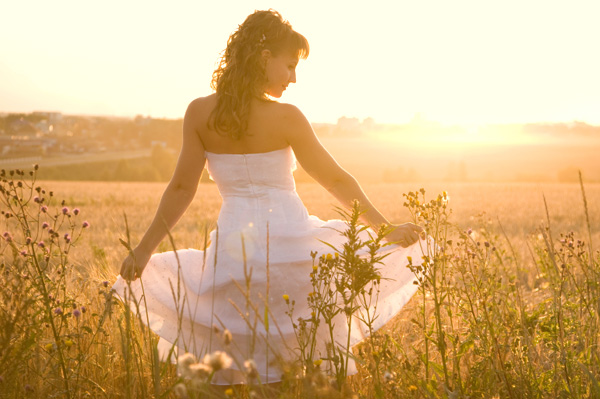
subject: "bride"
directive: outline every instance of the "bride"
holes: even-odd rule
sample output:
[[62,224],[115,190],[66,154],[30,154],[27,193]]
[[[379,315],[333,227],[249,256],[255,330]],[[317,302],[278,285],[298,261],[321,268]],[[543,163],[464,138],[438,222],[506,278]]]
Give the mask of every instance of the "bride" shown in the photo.
[[[340,243],[342,238],[331,228],[344,229],[344,223],[338,220],[323,221],[309,214],[296,193],[292,174],[297,160],[305,171],[349,209],[356,199],[363,209],[362,222],[376,230],[384,224],[394,228],[386,240],[399,244],[386,247],[387,256],[380,272],[389,280],[382,284],[379,300],[380,325],[394,316],[416,290],[412,273],[406,267],[408,255],[420,260],[419,239],[424,229],[412,223],[392,224],[373,206],[355,179],[338,164],[321,144],[304,115],[295,106],[273,100],[281,97],[289,84],[296,83],[296,69],[299,59],[307,59],[309,48],[307,40],[276,12],[269,10],[252,13],[230,37],[212,81],[213,94],[190,102],[184,118],[182,148],[174,174],[163,195],[154,219],[139,243],[123,262],[114,289],[122,298],[131,297],[142,304],[138,310],[149,325],[161,338],[158,349],[168,353],[173,347],[200,355],[216,349],[226,351],[240,364],[251,357],[255,362],[262,382],[280,381],[281,372],[265,353],[274,348],[283,352],[293,347],[294,332],[282,296],[295,299],[297,314],[307,311],[302,304],[311,288],[309,276],[312,264],[311,251],[326,253],[328,248],[321,242]],[[217,223],[218,228],[210,234],[211,243],[205,251],[190,249],[151,255],[160,242],[175,225],[194,198],[205,165],[218,186],[223,202]],[[247,299],[237,286],[245,286],[247,279],[244,272],[246,266],[252,268],[251,288],[255,301],[266,301],[279,326],[278,334],[267,332],[263,326],[254,331],[270,342],[248,342],[250,333],[235,304],[242,308]],[[243,374],[234,366],[216,374],[213,383],[220,384],[244,383]],[[215,336],[213,325],[219,325],[231,332],[234,345],[227,345]],[[173,289],[181,284],[186,296],[185,305],[175,303]],[[357,336],[353,344],[363,337]]]

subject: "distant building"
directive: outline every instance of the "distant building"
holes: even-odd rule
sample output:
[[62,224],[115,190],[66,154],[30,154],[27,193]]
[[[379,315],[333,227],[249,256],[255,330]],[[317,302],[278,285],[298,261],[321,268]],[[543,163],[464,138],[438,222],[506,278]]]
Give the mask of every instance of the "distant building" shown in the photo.
[[22,118],[11,122],[8,126],[8,130],[11,135],[35,137],[42,134],[39,131],[33,123]]
[[39,116],[45,118],[50,125],[61,121],[63,117],[62,113],[58,112],[34,111],[36,112],[32,112],[32,115],[37,116]]

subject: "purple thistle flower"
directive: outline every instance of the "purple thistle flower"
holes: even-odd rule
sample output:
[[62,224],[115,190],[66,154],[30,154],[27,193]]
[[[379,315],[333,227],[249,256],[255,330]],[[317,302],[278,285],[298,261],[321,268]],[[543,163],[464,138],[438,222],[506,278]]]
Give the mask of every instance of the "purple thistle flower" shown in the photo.
[[89,223],[86,221],[84,221],[82,225],[83,228],[85,228],[89,227]]
[[472,230],[470,227],[467,231],[467,234],[470,235],[472,234]]
[[46,222],[45,221],[42,225],[42,228],[45,229],[49,227],[49,224]]
[[45,243],[43,241],[39,241],[38,244],[39,247],[41,248],[45,248]]
[[54,313],[57,315],[62,315],[63,313],[63,312],[62,308],[58,307],[54,309]]
[[62,209],[62,213],[65,215],[67,215],[69,212],[69,208],[67,207],[63,207]]
[[3,236],[7,242],[12,242],[12,235],[8,232],[4,232]]
[[40,203],[41,201],[39,197],[37,196],[34,197],[34,202],[36,203]]
[[48,209],[47,206],[43,205],[45,206],[41,206],[40,210],[42,211],[40,212],[46,213]]
[[66,243],[70,243],[71,242],[71,238],[68,233],[66,234],[65,234],[64,238]]
[[32,240],[31,237],[26,237],[25,244],[26,242],[26,246],[27,245],[31,244]]
[[72,313],[75,318],[79,318],[81,315],[81,311],[78,309],[76,309],[72,311]]
[[25,257],[27,255],[27,251],[26,250],[22,250],[20,253],[21,255]]
[[73,210],[73,214],[77,216],[79,214],[80,210],[78,208],[74,208]]
[[81,311],[82,313],[86,313],[86,307],[85,306],[81,306]]
[[107,281],[103,281],[102,284],[104,287],[108,287],[109,282]]

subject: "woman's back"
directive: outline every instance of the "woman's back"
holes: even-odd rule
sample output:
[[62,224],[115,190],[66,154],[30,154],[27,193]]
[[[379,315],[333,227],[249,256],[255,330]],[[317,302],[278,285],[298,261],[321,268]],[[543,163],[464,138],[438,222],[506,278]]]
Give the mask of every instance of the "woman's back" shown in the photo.
[[256,99],[251,105],[248,120],[248,127],[246,133],[238,139],[231,138],[229,135],[218,132],[210,126],[210,117],[216,105],[216,94],[194,100],[194,127],[204,147],[205,151],[218,154],[235,154],[264,153],[282,149],[290,145],[286,138],[286,130],[290,129],[290,119],[287,114],[291,106],[273,101],[267,101]]

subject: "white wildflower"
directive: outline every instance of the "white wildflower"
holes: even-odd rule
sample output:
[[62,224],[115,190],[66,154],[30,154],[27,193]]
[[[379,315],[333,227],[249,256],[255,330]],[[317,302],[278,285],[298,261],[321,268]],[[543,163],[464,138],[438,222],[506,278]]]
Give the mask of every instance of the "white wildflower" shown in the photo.
[[224,352],[220,351],[216,351],[211,354],[207,354],[204,358],[203,363],[209,365],[214,371],[218,371],[222,369],[226,369],[230,367],[232,363],[232,358]]
[[192,379],[199,379],[203,380],[207,378],[208,378],[213,371],[210,365],[202,363],[196,363],[189,366],[189,371]]
[[253,359],[249,359],[244,362],[244,367],[247,375],[249,379],[254,379],[258,377],[258,372],[256,363]]
[[183,399],[188,398],[187,390],[186,386],[182,383],[178,383],[180,384],[175,385],[173,389],[177,397]]
[[196,359],[193,354],[189,353],[185,353],[185,354],[179,357],[178,360],[178,373],[184,377],[185,378],[192,378],[190,367],[192,364],[197,363]]

